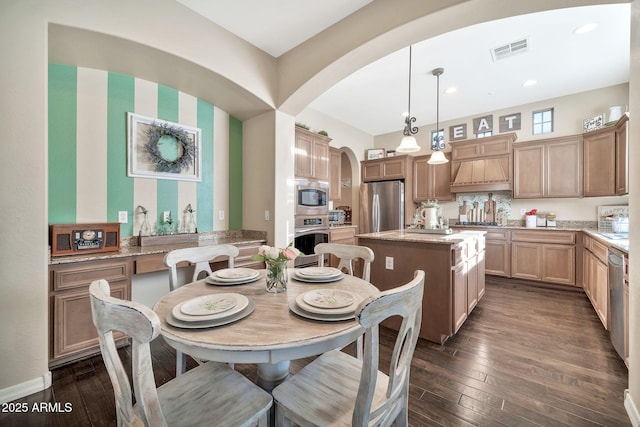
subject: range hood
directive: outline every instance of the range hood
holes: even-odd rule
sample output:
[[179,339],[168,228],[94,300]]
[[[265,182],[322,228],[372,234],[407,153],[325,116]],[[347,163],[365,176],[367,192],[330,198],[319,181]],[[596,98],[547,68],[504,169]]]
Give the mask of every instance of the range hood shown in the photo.
[[513,187],[513,158],[512,145],[516,138],[516,133],[507,133],[485,138],[451,142],[452,150],[451,173],[452,181],[449,188],[452,193],[465,192],[511,191]]

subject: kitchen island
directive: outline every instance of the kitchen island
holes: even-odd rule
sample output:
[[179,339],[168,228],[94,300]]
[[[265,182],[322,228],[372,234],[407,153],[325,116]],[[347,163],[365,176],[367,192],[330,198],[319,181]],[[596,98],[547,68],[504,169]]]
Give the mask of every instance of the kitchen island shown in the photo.
[[[371,283],[381,290],[388,290],[405,284],[413,278],[414,271],[420,269],[425,271],[425,286],[420,337],[441,344],[457,332],[485,293],[484,270],[484,231],[461,231],[446,235],[417,233],[404,230],[393,230],[381,232],[356,235],[358,245],[367,246],[373,250],[375,258],[371,266]],[[392,318],[383,324],[394,329],[399,329],[399,320]]]

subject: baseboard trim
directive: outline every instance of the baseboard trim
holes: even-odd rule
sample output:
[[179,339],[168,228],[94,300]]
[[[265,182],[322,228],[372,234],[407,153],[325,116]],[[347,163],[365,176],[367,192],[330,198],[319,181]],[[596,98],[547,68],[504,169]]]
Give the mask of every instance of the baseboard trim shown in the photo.
[[28,381],[6,388],[0,390],[0,402],[3,403],[9,402],[49,388],[52,383],[52,376],[50,371],[47,371],[42,377],[38,377]]
[[631,422],[633,427],[640,427],[640,413],[635,405],[628,389],[626,389],[624,393],[624,406]]

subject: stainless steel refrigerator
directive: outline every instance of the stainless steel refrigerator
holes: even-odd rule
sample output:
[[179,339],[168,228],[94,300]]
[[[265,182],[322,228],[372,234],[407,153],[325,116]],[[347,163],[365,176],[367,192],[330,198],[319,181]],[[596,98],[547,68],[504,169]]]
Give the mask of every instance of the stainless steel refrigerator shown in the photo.
[[393,181],[374,182],[362,184],[360,195],[361,200],[360,231],[364,233],[377,232],[404,228],[405,214],[404,207],[405,203],[404,182],[399,180]]

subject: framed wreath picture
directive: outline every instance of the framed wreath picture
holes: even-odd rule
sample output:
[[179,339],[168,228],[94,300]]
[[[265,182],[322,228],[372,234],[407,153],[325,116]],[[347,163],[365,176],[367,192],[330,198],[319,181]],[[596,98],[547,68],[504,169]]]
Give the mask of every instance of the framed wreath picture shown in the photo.
[[135,177],[192,181],[201,181],[201,129],[186,126],[175,123],[139,115],[128,112],[127,118],[128,161],[127,176]]

